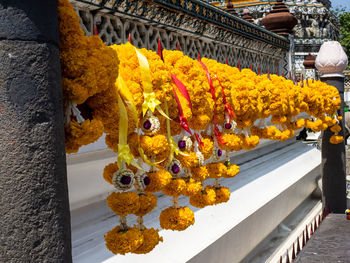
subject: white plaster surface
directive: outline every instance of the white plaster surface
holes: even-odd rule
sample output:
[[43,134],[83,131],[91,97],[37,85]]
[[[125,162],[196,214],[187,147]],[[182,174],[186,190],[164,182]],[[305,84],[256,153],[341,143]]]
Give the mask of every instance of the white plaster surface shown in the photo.
[[[137,255],[115,256],[105,248],[103,236],[106,232],[118,224],[118,218],[109,211],[104,201],[89,205],[82,196],[85,188],[81,181],[70,180],[70,196],[74,197],[76,209],[72,211],[73,255],[74,262],[94,263],[101,262],[116,262],[120,263],[147,262],[177,263],[184,262],[237,262],[245,256],[264,238],[296,207],[316,188],[314,180],[318,173],[317,169],[321,161],[320,152],[315,149],[300,143],[289,142],[282,146],[279,142],[266,153],[262,150],[235,157],[236,162],[241,163],[240,167],[241,171],[235,178],[223,180],[222,184],[228,186],[231,192],[231,200],[227,203],[200,209],[194,208],[196,223],[185,231],[179,232],[163,230],[159,234],[164,237],[164,242],[159,245],[150,253],[146,255]],[[69,177],[74,178],[75,174],[86,173],[87,185],[87,191],[93,191],[100,187],[101,170],[105,164],[113,160],[101,158],[93,163],[74,163],[74,159],[69,166]],[[158,217],[161,210],[171,205],[171,199],[163,195],[158,195],[158,207],[151,213],[145,216],[145,226],[159,228]],[[135,218],[130,215],[127,220],[130,225],[135,224]],[[188,205],[187,198],[180,198],[180,205]],[[102,190],[100,195],[107,195]],[[96,187],[89,186],[88,181]]]

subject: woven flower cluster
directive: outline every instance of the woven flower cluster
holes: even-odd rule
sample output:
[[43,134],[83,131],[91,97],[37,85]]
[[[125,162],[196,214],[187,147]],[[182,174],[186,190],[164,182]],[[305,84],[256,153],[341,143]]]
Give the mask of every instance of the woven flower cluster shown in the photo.
[[97,140],[103,133],[104,129],[101,120],[92,114],[94,110],[87,102],[87,100],[113,87],[118,74],[118,68],[119,60],[116,52],[110,48],[106,46],[98,36],[84,36],[84,32],[80,27],[79,18],[68,0],[58,0],[59,29],[60,49],[60,57],[62,80],[63,98],[66,110],[65,115],[66,152],[69,153],[77,152],[81,146],[89,144]]
[[[157,207],[157,197],[155,193],[160,192],[172,199],[172,205],[161,211],[159,217],[160,226],[165,230],[183,231],[195,223],[195,215],[191,207],[202,208],[227,202],[230,198],[230,189],[222,185],[224,181],[234,177],[239,173],[239,167],[231,162],[230,151],[251,150],[258,146],[260,139],[267,139],[283,141],[293,137],[296,130],[305,127],[317,131],[329,128],[334,134],[330,139],[330,143],[340,143],[343,139],[337,113],[341,102],[337,89],[320,81],[308,80],[296,83],[283,77],[271,74],[259,75],[248,69],[241,70],[206,58],[194,60],[179,51],[161,50],[157,53],[144,49],[138,49],[130,43],[106,47],[97,36],[85,37],[79,26],[78,18],[68,0],[59,0],[62,79],[66,113],[66,136],[67,152],[76,152],[80,146],[93,142],[105,132],[107,146],[118,154],[116,162],[106,165],[102,177],[116,189],[107,198],[107,204],[119,218],[120,223],[105,235],[106,247],[115,254],[133,253],[138,254],[148,253],[162,241],[157,229],[145,227],[143,218]],[[136,217],[136,225],[128,225],[127,218]],[[300,117],[300,113],[306,113],[308,117]]]

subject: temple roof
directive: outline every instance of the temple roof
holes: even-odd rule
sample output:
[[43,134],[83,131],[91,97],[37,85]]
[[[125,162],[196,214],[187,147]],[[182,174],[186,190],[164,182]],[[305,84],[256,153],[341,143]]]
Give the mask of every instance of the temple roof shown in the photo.
[[[296,5],[300,6],[317,7],[325,7],[329,9],[331,7],[331,3],[330,0],[286,0],[288,1],[284,1],[286,5]],[[276,3],[276,1],[264,0],[231,0],[231,1],[234,6],[239,8],[247,6],[263,5],[266,4],[272,5]],[[225,9],[229,1],[225,1],[225,4],[221,4],[222,1],[210,1],[213,5],[224,8]]]

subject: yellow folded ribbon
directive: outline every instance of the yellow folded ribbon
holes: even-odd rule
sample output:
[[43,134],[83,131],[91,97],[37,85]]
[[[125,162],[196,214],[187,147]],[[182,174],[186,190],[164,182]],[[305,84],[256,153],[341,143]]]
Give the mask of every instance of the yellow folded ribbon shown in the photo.
[[137,111],[133,97],[121,75],[119,73],[116,83],[118,92],[126,99],[125,102],[129,107],[131,109],[134,116],[136,123],[137,121],[136,125],[138,125],[138,115]]
[[[136,128],[138,143],[138,145],[140,145],[140,140],[138,116],[137,110],[135,104],[133,97],[121,75],[119,75],[117,79],[117,84],[118,92],[126,99],[125,102],[131,109],[132,112],[136,121]],[[138,149],[140,156],[145,163],[150,166],[154,166],[161,162],[153,163],[151,162],[144,153],[143,149],[140,147],[138,147]],[[126,155],[125,157],[126,159],[130,159],[130,155]],[[124,158],[124,154],[122,152],[122,158]],[[118,146],[118,153],[119,151],[119,144]],[[125,147],[121,148],[124,149]]]
[[161,104],[161,103],[156,97],[155,93],[153,91],[149,93],[145,92],[143,93],[144,97],[144,101],[142,105],[143,115],[144,116],[149,108],[152,112],[154,112],[157,106]]
[[131,164],[139,169],[143,170],[142,169],[136,162],[134,157],[131,152],[130,149],[129,145],[127,144],[128,128],[128,116],[126,108],[118,92],[117,94],[118,102],[120,118],[119,119],[119,137],[118,150],[118,154],[117,161],[119,168],[123,167],[123,163]]
[[144,92],[143,91],[144,101],[142,105],[143,116],[145,116],[147,110],[151,110],[152,114],[156,108],[160,114],[166,118],[170,120],[171,120],[166,113],[162,110],[160,106],[158,106],[162,103],[157,99],[153,89],[149,65],[147,58],[142,54],[134,47],[137,55],[140,67],[141,73],[141,79]]
[[124,161],[129,165],[134,160],[134,156],[131,154],[130,149],[128,144],[120,144],[119,142],[118,147],[118,166],[120,167],[121,163]]

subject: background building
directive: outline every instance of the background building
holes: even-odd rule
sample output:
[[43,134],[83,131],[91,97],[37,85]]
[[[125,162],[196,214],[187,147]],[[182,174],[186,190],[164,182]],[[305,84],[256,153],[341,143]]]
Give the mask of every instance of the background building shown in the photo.
[[[306,69],[303,64],[306,56],[310,54],[315,56],[323,42],[331,40],[338,40],[339,34],[339,24],[337,19],[334,14],[330,11],[331,3],[329,0],[287,0],[284,3],[292,14],[297,18],[298,24],[294,27],[292,39],[294,43],[292,60],[295,67],[295,72],[299,79],[303,73],[304,78],[311,78],[316,77],[314,69]],[[231,1],[212,1],[211,3],[228,11],[234,13],[231,9],[234,9],[238,16],[245,16],[246,20],[250,21],[258,25],[263,26],[261,21],[271,10],[276,1],[264,0],[233,0]]]

